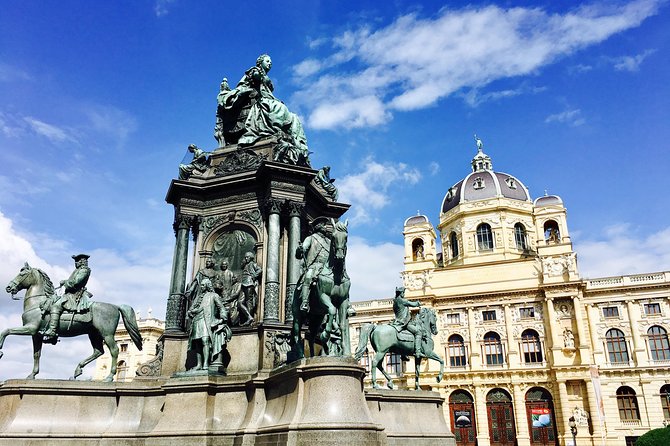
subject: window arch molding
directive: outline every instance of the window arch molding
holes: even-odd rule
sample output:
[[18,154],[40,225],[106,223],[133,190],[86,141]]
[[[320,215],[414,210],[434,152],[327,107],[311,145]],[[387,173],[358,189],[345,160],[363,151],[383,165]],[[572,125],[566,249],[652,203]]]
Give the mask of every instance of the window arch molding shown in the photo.
[[617,389],[616,394],[618,408],[621,421],[639,421],[640,419],[639,407],[635,390],[628,386],[622,386]]
[[492,227],[488,222],[483,222],[478,225],[476,229],[476,233],[477,247],[478,251],[492,251],[494,248],[494,240]]
[[606,344],[610,363],[615,364],[624,364],[628,363],[630,359],[629,356],[627,342],[624,332],[616,328],[611,328],[605,333]]
[[666,361],[670,360],[670,342],[668,336],[667,330],[661,326],[657,325],[653,325],[647,330],[647,334],[650,357],[654,361]]

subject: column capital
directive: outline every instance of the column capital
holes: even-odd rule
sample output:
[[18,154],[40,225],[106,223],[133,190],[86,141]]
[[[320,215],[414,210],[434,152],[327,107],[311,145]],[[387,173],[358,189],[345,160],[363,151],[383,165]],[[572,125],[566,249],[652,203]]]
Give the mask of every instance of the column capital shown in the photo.
[[180,213],[176,213],[175,218],[173,224],[173,228],[176,234],[178,230],[188,229],[192,227],[194,223],[197,224],[197,217],[192,215],[184,214]]
[[301,217],[305,206],[303,202],[294,201],[290,200],[285,201],[285,206],[288,212],[289,217]]
[[283,200],[275,198],[266,198],[263,203],[265,211],[269,214],[281,214],[283,202]]

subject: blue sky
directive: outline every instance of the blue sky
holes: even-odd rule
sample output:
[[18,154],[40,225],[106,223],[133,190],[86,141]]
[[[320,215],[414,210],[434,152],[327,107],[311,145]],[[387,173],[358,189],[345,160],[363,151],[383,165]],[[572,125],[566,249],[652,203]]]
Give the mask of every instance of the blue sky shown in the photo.
[[[439,207],[446,190],[469,172],[476,133],[482,140],[496,170],[516,175],[535,198],[547,191],[564,199],[582,276],[593,277],[670,269],[670,248],[668,156],[670,87],[670,8],[666,1],[591,2],[576,7],[570,2],[318,2],[115,1],[0,2],[0,257],[0,279],[4,296],[0,301],[0,329],[20,323],[20,304],[9,299],[3,288],[26,260],[47,271],[55,282],[67,277],[72,268],[71,253],[91,253],[91,289],[98,300],[132,304],[145,317],[150,307],[155,317],[164,317],[173,245],[172,210],[163,199],[190,142],[212,151],[216,93],[223,76],[233,85],[262,52],[272,55],[275,94],[303,119],[314,166],[331,165],[342,199],[351,203],[348,269],[354,280],[352,295],[357,300],[390,296],[402,268],[402,222],[419,210],[437,224]],[[0,379],[29,373],[29,339],[9,338],[0,370]],[[64,340],[72,346],[64,356],[49,348],[45,364],[63,364],[64,370],[45,370],[42,377],[65,377],[89,348],[84,342]]]

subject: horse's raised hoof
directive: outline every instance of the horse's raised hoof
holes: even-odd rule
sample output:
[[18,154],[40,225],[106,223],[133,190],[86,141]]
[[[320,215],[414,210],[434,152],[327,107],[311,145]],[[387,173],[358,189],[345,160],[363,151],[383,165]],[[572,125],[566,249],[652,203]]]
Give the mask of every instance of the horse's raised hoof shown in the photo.
[[437,377],[437,381],[438,383],[441,382],[442,378],[443,380],[443,375],[441,374],[440,373]]
[[82,370],[80,366],[77,366],[77,367],[74,372],[73,376],[70,379],[72,380],[76,380],[81,374],[82,376]]

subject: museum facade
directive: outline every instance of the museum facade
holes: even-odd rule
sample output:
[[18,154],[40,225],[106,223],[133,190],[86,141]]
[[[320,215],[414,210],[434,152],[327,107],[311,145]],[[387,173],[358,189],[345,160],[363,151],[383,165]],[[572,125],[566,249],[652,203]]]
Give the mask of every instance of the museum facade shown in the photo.
[[[435,350],[445,360],[444,379],[437,383],[439,364],[431,360],[422,364],[421,388],[439,391],[446,400],[443,410],[459,445],[629,445],[647,431],[666,425],[670,420],[670,300],[670,271],[591,279],[580,278],[576,255],[571,241],[565,205],[559,196],[547,195],[532,200],[525,185],[515,176],[494,171],[491,158],[485,154],[480,139],[477,153],[472,161],[472,172],[445,192],[436,229],[425,215],[412,216],[404,222],[404,268],[402,274],[407,300],[417,300],[437,313],[438,336],[434,336]],[[393,298],[353,303],[357,314],[350,319],[352,350],[357,347],[362,326],[368,323],[386,323],[393,319]],[[414,361],[402,362],[400,355],[388,354],[382,365],[402,387],[414,387]],[[369,346],[360,363],[369,368],[372,350]]]

